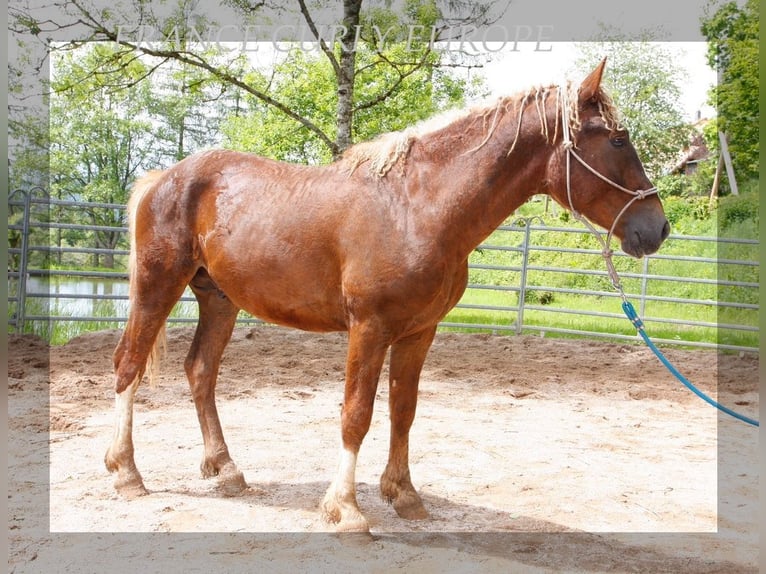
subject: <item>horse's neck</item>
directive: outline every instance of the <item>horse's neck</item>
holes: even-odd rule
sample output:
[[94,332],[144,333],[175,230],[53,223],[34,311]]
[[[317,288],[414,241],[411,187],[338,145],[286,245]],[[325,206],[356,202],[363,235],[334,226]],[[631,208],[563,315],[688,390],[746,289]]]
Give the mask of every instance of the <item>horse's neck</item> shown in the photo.
[[493,133],[474,138],[476,142],[465,149],[450,149],[448,145],[439,146],[424,140],[423,162],[414,161],[411,167],[419,172],[416,180],[429,188],[423,198],[430,203],[429,213],[440,220],[432,223],[444,248],[465,257],[512,213],[533,195],[541,191],[545,182],[546,167],[555,148],[541,134],[539,117],[528,110],[522,117],[523,124],[520,130],[516,121],[504,121],[496,126]]

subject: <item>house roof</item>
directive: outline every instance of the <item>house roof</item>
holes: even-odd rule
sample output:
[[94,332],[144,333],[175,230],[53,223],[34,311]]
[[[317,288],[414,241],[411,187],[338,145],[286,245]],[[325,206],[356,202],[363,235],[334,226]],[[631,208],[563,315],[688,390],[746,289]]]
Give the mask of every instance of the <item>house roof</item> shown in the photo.
[[703,135],[702,128],[707,124],[708,120],[699,120],[694,125],[695,130],[687,147],[680,152],[678,160],[671,170],[672,174],[682,173],[689,163],[695,163],[709,158],[711,154],[707,146]]

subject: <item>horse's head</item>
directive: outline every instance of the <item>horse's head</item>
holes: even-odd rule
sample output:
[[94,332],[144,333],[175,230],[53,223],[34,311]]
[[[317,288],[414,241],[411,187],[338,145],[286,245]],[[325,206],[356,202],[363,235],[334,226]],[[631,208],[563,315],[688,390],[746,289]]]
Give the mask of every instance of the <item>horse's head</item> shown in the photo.
[[620,124],[610,98],[601,90],[601,79],[605,64],[605,59],[581,84],[573,101],[569,102],[564,98],[561,113],[566,124],[563,151],[554,155],[550,183],[550,192],[559,203],[610,231],[610,235],[620,237],[622,250],[636,258],[656,252],[669,233],[670,227],[655,189],[646,174],[627,131]]

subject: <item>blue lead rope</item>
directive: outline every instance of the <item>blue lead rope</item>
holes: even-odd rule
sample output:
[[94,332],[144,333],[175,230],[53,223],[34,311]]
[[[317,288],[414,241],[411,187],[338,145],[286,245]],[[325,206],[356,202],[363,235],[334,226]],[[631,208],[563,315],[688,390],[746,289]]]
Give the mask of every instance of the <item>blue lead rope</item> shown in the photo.
[[643,322],[639,317],[632,304],[628,300],[623,300],[622,307],[626,315],[636,328],[639,334],[658,358],[673,375],[690,390],[702,399],[711,405],[737,419],[754,426],[759,427],[759,421],[740,414],[722,405],[709,397],[699,390],[680,373],[668,360],[650,339],[645,331]]

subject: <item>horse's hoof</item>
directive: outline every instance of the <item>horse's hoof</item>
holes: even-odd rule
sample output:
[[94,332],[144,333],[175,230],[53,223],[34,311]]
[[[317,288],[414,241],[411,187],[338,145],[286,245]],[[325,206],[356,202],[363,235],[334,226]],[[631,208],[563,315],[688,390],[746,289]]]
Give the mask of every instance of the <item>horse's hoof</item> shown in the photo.
[[335,531],[338,533],[360,533],[369,534],[369,525],[366,519],[361,514],[355,517],[343,519],[336,524]]
[[350,508],[349,505],[341,505],[334,496],[328,493],[322,503],[320,510],[323,520],[328,523],[335,525],[335,531],[347,533],[353,532],[360,533],[369,533],[369,527],[368,523],[364,516],[356,508]]
[[389,481],[384,476],[381,481],[381,494],[384,500],[391,504],[399,517],[409,520],[421,520],[429,518],[429,514],[424,505],[420,496],[409,481],[404,485]]
[[249,488],[242,472],[238,470],[236,466],[232,463],[228,463],[221,468],[218,477],[218,486],[223,496],[230,497],[240,496]]
[[430,516],[428,512],[418,496],[416,500],[410,497],[401,497],[392,503],[396,512],[399,517],[408,520],[421,520],[428,519]]
[[128,500],[134,499],[138,497],[148,495],[148,492],[143,483],[140,477],[137,480],[134,476],[126,479],[121,479],[118,477],[114,484],[115,489],[119,495]]

